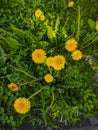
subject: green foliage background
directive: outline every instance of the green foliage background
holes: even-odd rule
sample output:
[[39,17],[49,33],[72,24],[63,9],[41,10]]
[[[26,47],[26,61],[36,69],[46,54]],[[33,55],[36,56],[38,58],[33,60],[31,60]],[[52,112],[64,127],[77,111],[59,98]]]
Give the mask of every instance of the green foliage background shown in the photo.
[[[5,0],[1,0],[0,3],[0,122],[3,124],[7,123],[11,125],[15,129],[21,125],[23,121],[27,120],[34,125],[35,121],[39,121],[42,125],[44,123],[45,126],[50,125],[54,126],[57,119],[62,122],[68,122],[75,123],[80,120],[81,117],[87,117],[98,116],[98,80],[94,81],[92,77],[98,72],[98,34],[95,28],[95,23],[98,19],[98,2],[95,0],[87,1],[89,0],[74,0],[74,7],[68,9],[68,0]],[[52,56],[57,54],[61,54],[65,56],[68,62],[65,69],[59,72],[53,83],[46,84],[43,79],[36,82],[28,82],[35,79],[34,77],[38,78],[42,78],[49,71],[45,65],[37,65],[32,61],[31,54],[37,48],[41,48],[46,50],[48,56]],[[30,112],[25,115],[18,115],[15,111],[13,107],[14,102],[19,96],[23,96],[28,97],[40,90],[43,86],[45,88],[39,93],[31,99],[31,104],[32,104]],[[64,48],[65,41],[73,37],[77,40],[79,44],[79,48],[83,53],[84,56],[82,60],[78,62],[72,60],[69,53]],[[45,21],[36,21],[35,16],[35,11],[40,8],[44,13],[45,17]],[[7,86],[11,81],[19,85],[19,90],[16,94],[8,90]],[[95,58],[93,64],[96,68],[94,71],[89,63],[89,55]],[[54,29],[56,33],[56,37],[54,37],[53,33]]]

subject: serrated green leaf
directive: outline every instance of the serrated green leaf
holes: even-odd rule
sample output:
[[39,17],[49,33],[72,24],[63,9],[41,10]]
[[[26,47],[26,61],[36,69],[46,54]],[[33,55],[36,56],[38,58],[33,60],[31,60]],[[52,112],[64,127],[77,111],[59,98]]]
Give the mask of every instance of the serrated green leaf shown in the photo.
[[88,23],[92,31],[93,30],[95,29],[95,23],[92,19],[88,19]]
[[47,26],[47,35],[49,39],[51,39],[55,37],[56,37],[55,32],[52,28],[51,26]]
[[56,20],[55,27],[55,32],[57,32],[59,27],[60,21],[59,15]]
[[21,45],[18,41],[19,40],[14,39],[16,38],[9,37],[4,38],[6,39],[6,41],[8,44],[10,48],[15,49],[19,48]]
[[62,32],[62,37],[63,35],[66,39],[67,38],[67,34],[65,28],[63,27],[61,31],[62,31],[61,34]]

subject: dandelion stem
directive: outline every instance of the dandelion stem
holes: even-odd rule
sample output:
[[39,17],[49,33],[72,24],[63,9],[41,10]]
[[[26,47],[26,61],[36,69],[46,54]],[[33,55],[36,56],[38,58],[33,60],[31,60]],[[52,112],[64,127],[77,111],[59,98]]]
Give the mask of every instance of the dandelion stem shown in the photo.
[[36,79],[36,78],[28,73],[21,69],[16,69],[19,71],[23,73],[27,76],[31,78]]
[[52,70],[49,65],[48,67],[50,74],[52,74]]
[[91,45],[92,43],[96,41],[95,39],[88,44],[82,47],[82,49],[87,47]]
[[44,89],[42,88],[40,89],[29,97],[28,100],[29,100],[39,93]]
[[19,86],[23,86],[29,84],[33,82],[39,81],[40,80],[44,78],[37,78],[39,79],[32,80],[24,83]]
[[56,75],[53,77],[58,77],[59,73],[59,71],[55,71],[54,75]]
[[52,100],[50,106],[51,108],[54,102],[54,93],[52,88]]
[[[85,45],[86,47],[85,43],[87,43],[91,41],[96,35],[98,32],[98,31],[96,32],[95,33],[90,35],[90,39],[89,37],[88,40],[84,42],[83,42],[82,46]],[[84,48],[83,46],[82,48]],[[91,37],[91,35],[92,35],[92,36]]]
[[77,24],[78,24],[77,31],[76,38],[79,42],[80,29],[80,7],[78,7],[78,15]]

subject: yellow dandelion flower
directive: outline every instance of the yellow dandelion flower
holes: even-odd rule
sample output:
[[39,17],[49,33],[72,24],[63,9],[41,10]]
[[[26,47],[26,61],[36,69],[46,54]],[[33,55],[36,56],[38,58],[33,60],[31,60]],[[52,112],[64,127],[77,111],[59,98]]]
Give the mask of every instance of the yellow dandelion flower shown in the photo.
[[46,65],[48,66],[52,66],[53,64],[53,57],[49,57],[47,58],[46,59]]
[[53,76],[50,74],[46,74],[44,78],[47,83],[54,81],[53,80]]
[[40,17],[42,13],[42,12],[39,8],[37,11],[36,9],[35,15],[36,17]]
[[72,55],[73,60],[80,60],[82,57],[82,52],[79,50],[75,50],[74,52],[73,50],[71,57]]
[[59,70],[63,69],[66,62],[66,58],[65,60],[64,56],[60,55],[56,55],[58,56],[54,56],[53,61],[53,67],[55,70]]
[[98,24],[98,21],[96,21],[96,24]]
[[74,3],[74,1],[70,1],[68,4],[68,7],[73,7]]
[[96,21],[95,29],[98,31],[98,21]]
[[14,109],[15,109],[17,113],[22,114],[23,114],[27,113],[30,109],[31,105],[30,106],[30,101],[24,97],[20,97],[16,99],[14,103]]
[[17,85],[13,83],[9,83],[11,84],[8,84],[8,88],[12,91],[18,91],[18,89],[19,89]]
[[35,63],[39,64],[44,62],[46,58],[46,54],[44,50],[42,49],[36,49],[32,54],[32,59]]
[[41,21],[44,21],[45,20],[45,16],[43,15],[41,15],[40,18]]
[[71,51],[73,51],[77,48],[77,44],[78,44],[76,40],[74,39],[69,39],[67,42],[66,40],[65,47],[69,52]]

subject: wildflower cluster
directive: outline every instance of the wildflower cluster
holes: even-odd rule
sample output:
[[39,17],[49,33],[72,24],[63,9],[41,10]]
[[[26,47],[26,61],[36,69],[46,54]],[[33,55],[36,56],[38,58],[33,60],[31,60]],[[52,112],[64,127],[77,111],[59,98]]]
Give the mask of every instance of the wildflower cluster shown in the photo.
[[32,58],[35,63],[39,64],[44,62],[44,63],[48,65],[46,66],[51,66],[52,67],[56,70],[60,70],[63,69],[66,62],[65,58],[63,57],[65,56],[59,55],[52,57],[46,57],[46,54],[44,50],[40,49],[36,49],[32,54]]
[[71,57],[72,55],[73,60],[80,60],[82,57],[82,52],[80,50],[76,50],[78,45],[77,41],[74,39],[68,39],[70,40],[66,41],[65,46],[66,50],[69,50],[67,51],[72,52]]
[[[97,72],[98,68],[98,64],[96,61],[97,57],[96,55],[97,49],[98,35],[98,20],[94,21],[92,19],[94,18],[89,14],[89,19],[87,16],[85,20],[86,11],[91,11],[91,14],[96,14],[95,10],[97,10],[92,6],[90,6],[92,2],[83,2],[86,0],[80,1],[62,0],[55,3],[53,0],[49,0],[46,4],[44,1],[38,0],[39,1],[34,0],[32,1],[28,0],[28,2],[26,1],[20,5],[20,2],[12,5],[8,14],[8,8],[0,12],[2,17],[0,24],[2,28],[0,28],[0,69],[0,100],[0,115],[2,114],[0,121],[7,123],[12,125],[12,128],[16,128],[20,123],[21,125],[26,117],[32,123],[40,121],[39,125],[44,122],[45,126],[52,124],[55,120],[60,120],[72,122],[76,122],[80,116],[86,115],[88,117],[92,112],[94,110],[93,114],[97,113],[98,107],[98,99],[97,101],[98,93],[95,84],[91,83],[90,79],[92,79],[93,75]],[[5,23],[9,20],[9,26]],[[93,54],[95,55],[94,60],[92,60]],[[92,12],[89,7],[89,5],[93,10]],[[11,3],[12,0],[8,1]],[[90,83],[92,85],[89,87]],[[96,110],[94,109],[96,106]],[[18,113],[19,115],[15,115]]]
[[[52,67],[54,70],[59,71],[65,68],[66,60],[66,58],[62,55],[58,55],[47,57],[46,54],[45,50],[41,49],[35,49],[32,53],[32,60],[37,64],[41,64],[43,63],[47,65],[47,67]],[[76,49],[78,45],[78,44],[75,39],[69,39],[67,42],[66,40],[65,47],[69,52],[73,52],[72,53],[71,55],[74,60],[80,60],[82,57],[82,52],[80,50],[76,50]],[[17,99],[16,100],[14,104],[14,108],[17,110],[15,111],[21,114],[24,114],[30,110],[30,101],[28,99],[24,98],[21,98],[21,97]],[[54,77],[53,76],[51,73],[49,73],[44,76],[44,80],[48,83],[53,82]],[[9,89],[13,91],[18,91],[18,88],[16,84],[12,83],[11,82],[8,86]]]
[[[51,57],[53,56],[47,57],[46,54],[45,50],[41,49],[35,49],[32,53],[32,60],[37,64],[45,63],[48,67],[52,67],[53,68],[57,71],[61,70],[65,68],[66,60],[66,58],[62,55],[58,55]],[[80,60],[82,57],[82,52],[80,50],[76,50],[78,45],[77,41],[74,39],[68,39],[70,40],[66,41],[65,46],[66,50],[70,51],[68,52],[72,52],[72,53],[71,55],[73,60]],[[52,82],[53,80],[53,76],[50,74],[46,74],[44,78],[46,82]]]
[[[53,57],[46,57],[46,52],[42,49],[37,49],[33,51],[32,54],[32,59],[35,63],[39,64],[44,63],[49,67],[51,67],[55,69],[56,70],[60,70],[64,69],[66,61],[67,60],[63,57],[65,56],[59,55],[57,55]],[[46,74],[44,78],[46,82],[52,82],[53,80],[53,76],[50,74]]]
[[41,20],[39,21],[44,21],[45,19],[45,17],[43,13],[39,8],[38,10],[36,10],[35,14],[36,18],[39,18]]
[[[19,98],[15,100],[14,105],[14,107],[16,111],[17,112],[21,114],[24,114],[28,112],[30,108],[30,101],[24,97],[21,98],[20,96]],[[8,87],[10,90],[15,92],[19,90],[19,88],[15,83],[12,83],[8,84]]]

